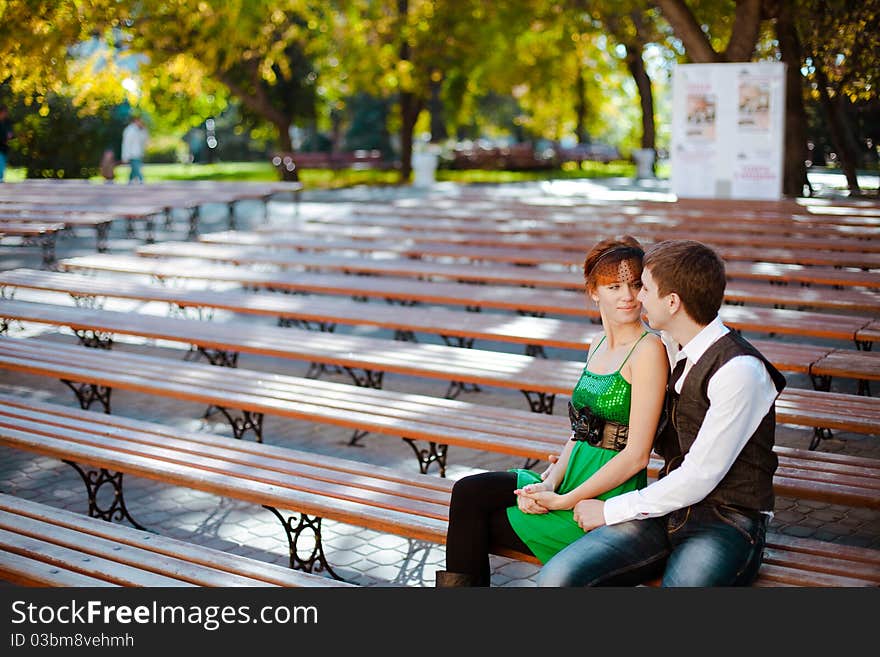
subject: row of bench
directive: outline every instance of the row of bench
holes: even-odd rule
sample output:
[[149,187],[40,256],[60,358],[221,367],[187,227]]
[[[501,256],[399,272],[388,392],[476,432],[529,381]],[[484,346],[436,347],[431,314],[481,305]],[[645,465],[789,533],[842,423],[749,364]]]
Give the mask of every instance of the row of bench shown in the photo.
[[280,586],[291,587],[345,587],[344,582],[229,553],[194,543],[160,536],[152,532],[112,523],[0,493],[0,579],[18,586],[125,587],[179,587],[183,586],[244,587]]
[[0,234],[20,235],[42,246],[43,267],[50,268],[55,264],[54,256],[55,236],[61,229],[94,228],[96,235],[96,248],[99,253],[106,251],[108,234],[112,221],[125,218],[128,234],[133,236],[135,222],[143,225],[145,243],[153,243],[156,217],[164,217],[165,225],[170,227],[174,210],[187,211],[190,237],[197,236],[202,205],[218,203],[227,205],[228,228],[234,229],[236,225],[236,205],[243,200],[258,200],[263,202],[264,216],[268,219],[268,202],[280,193],[292,193],[297,209],[302,188],[299,183],[215,183],[207,182],[180,184],[164,183],[145,185],[135,190],[128,186],[97,185],[82,181],[26,181],[6,186],[0,193],[0,221],[6,228]]
[[[61,379],[75,392],[83,409],[98,401],[109,414],[113,388],[203,404],[224,414],[236,439],[252,434],[262,442],[264,415],[269,415],[353,429],[353,441],[369,433],[408,439],[423,473],[435,462],[444,475],[449,444],[539,460],[556,451],[570,431],[567,417],[467,403],[459,400],[422,396],[374,388],[366,378],[361,387],[242,368],[234,371],[201,363],[70,345],[53,340],[0,338],[0,369]],[[871,434],[880,434],[880,406],[874,398],[787,388],[777,402],[777,420],[782,423]],[[860,504],[879,507],[880,487],[861,460],[854,471],[827,471],[812,463],[828,460],[828,455],[802,449],[794,466],[794,479],[805,479],[809,485],[795,496],[825,495],[832,491],[839,501],[861,499]],[[562,390],[562,384],[543,384],[545,389]],[[570,387],[571,376],[555,375]]]
[[[199,304],[199,309],[219,309],[276,315],[284,329],[238,321],[208,323],[179,318],[0,299],[0,332],[13,320],[70,327],[89,346],[100,345],[99,334],[106,334],[105,343],[111,343],[113,334],[125,334],[184,342],[216,362],[234,362],[239,351],[372,371],[390,371],[450,379],[455,382],[495,385],[551,395],[556,393],[539,382],[543,376],[571,377],[575,381],[582,367],[582,359],[547,359],[543,347],[562,346],[585,353],[597,329],[563,321],[543,318],[510,318],[450,310],[402,308],[392,314],[385,309],[351,301],[306,299],[230,292],[169,292],[130,284],[127,294],[143,300],[165,300],[178,306]],[[861,395],[870,392],[870,382],[880,380],[880,354],[814,345],[765,340],[752,341],[781,371],[810,375],[815,389],[829,390],[833,377],[857,379]],[[339,321],[351,325],[377,325],[395,328],[397,338],[415,343],[417,330],[443,335],[448,346],[411,344],[397,345],[386,340],[348,335],[328,337]],[[476,337],[510,340],[527,344],[525,357],[504,352],[472,349]],[[539,331],[548,322],[558,333],[548,341]],[[306,329],[317,326],[321,334]],[[464,353],[455,347],[471,348]],[[53,289],[66,286],[63,281]]]
[[[423,248],[421,238],[406,233],[382,236],[382,241],[372,241],[371,236],[351,235],[349,240],[327,239],[327,234],[317,228],[311,237],[304,237],[301,231],[265,233],[229,231],[204,234],[200,238],[201,242],[216,246],[203,250],[190,244],[191,256],[218,259],[224,251],[215,245],[229,247],[226,252],[234,255],[231,260],[237,260],[236,253],[250,254],[256,249],[296,249],[298,256],[329,252],[358,252],[365,253],[390,252],[402,256],[414,256],[431,255],[430,246]],[[741,279],[771,281],[777,284],[825,285],[874,288],[880,287],[880,275],[873,272],[824,267],[808,267],[776,263],[735,261],[726,265],[726,273],[729,279]],[[529,278],[529,268],[508,266],[503,264],[493,268],[501,278],[508,278],[521,284],[539,285],[567,289],[577,289],[583,286],[582,272],[574,271],[574,266],[560,269],[537,269],[534,280]],[[167,256],[180,254],[184,248],[180,244],[166,243],[136,250],[141,255]],[[439,272],[448,271],[450,276],[456,275],[451,270],[463,267],[427,260],[414,262],[411,266],[423,266],[430,272],[433,265],[440,265],[437,272],[429,275],[440,276]],[[339,258],[339,264],[328,263],[325,267],[357,271],[359,258]],[[428,244],[445,242],[456,243],[457,233],[442,238],[439,232],[436,242],[432,234],[423,240]],[[575,242],[568,242],[577,248],[570,249],[582,258],[586,249]],[[380,267],[388,264],[384,259],[377,259],[376,264]],[[369,259],[363,266],[366,272],[371,263]],[[286,259],[278,264],[287,264]]]
[[[138,255],[177,259],[181,258],[283,268],[340,269],[348,271],[376,273],[394,267],[398,276],[441,277],[482,282],[502,276],[509,279],[519,279],[522,285],[534,286],[539,279],[544,285],[561,282],[565,290],[551,290],[560,293],[575,287],[582,288],[571,274],[561,277],[558,271],[551,274],[538,270],[535,277],[530,276],[537,270],[532,266],[518,267],[512,266],[519,260],[529,265],[544,264],[545,252],[536,253],[534,263],[531,256],[519,250],[472,249],[465,247],[452,253],[441,246],[437,249],[389,245],[387,251],[412,256],[429,255],[493,259],[492,253],[504,251],[498,256],[504,263],[490,268],[470,262],[457,264],[411,261],[401,258],[398,262],[373,257],[347,258],[342,262],[325,257],[261,248],[175,242],[166,242],[137,249]],[[825,308],[855,314],[880,314],[880,291],[851,287],[840,290],[775,285],[770,282],[729,280],[725,292],[725,300],[729,302],[810,308]],[[372,255],[383,251],[382,246],[361,241],[338,243],[317,239],[310,242],[308,249],[319,251],[361,251]],[[582,263],[583,255],[573,256],[573,252],[566,252],[566,268]],[[504,270],[521,269],[519,273]],[[528,296],[526,290],[518,293]]]
[[[3,395],[0,407],[0,444],[95,469],[93,477],[82,476],[87,483],[101,471],[104,480],[113,482],[122,498],[122,479],[126,474],[264,506],[276,515],[288,538],[291,567],[307,570],[321,569],[338,578],[320,544],[320,525],[323,518],[439,544],[444,543],[451,481],[423,475],[405,476],[391,469],[264,444],[235,441],[203,433],[185,432],[162,426]],[[770,533],[757,586],[826,586],[847,587],[880,585],[880,562],[876,551]],[[142,547],[144,535],[123,529],[114,535],[114,540]],[[85,529],[100,535],[112,532],[107,523],[106,533],[96,525]],[[535,561],[526,555],[501,551],[505,556]],[[311,544],[304,560],[300,553],[303,542]],[[285,517],[281,510],[295,510],[298,516]],[[27,515],[32,505],[22,504],[20,514]],[[218,558],[228,565],[229,556],[220,554]],[[95,554],[86,543],[91,560]],[[232,569],[242,562],[236,557]],[[69,562],[78,564],[75,554]],[[60,556],[56,564],[66,565]]]
[[[486,309],[510,311],[533,316],[556,315],[598,318],[598,311],[586,304],[583,294],[564,290],[540,290],[521,287],[440,282],[382,276],[354,276],[297,272],[263,271],[249,268],[214,265],[193,259],[181,259],[169,262],[129,256],[101,255],[64,259],[58,264],[62,271],[98,271],[146,275],[163,282],[175,279],[236,283],[248,288],[351,296],[359,299],[376,298],[405,305],[417,303],[450,305],[475,310]],[[843,314],[810,313],[788,309],[773,309],[756,306],[723,305],[720,313],[723,320],[737,329],[855,341],[856,347],[868,350],[880,337],[880,321],[867,317]],[[743,300],[741,287],[733,284],[727,291],[733,303]],[[463,276],[476,275],[478,268],[459,268]],[[414,271],[409,266],[403,271]]]

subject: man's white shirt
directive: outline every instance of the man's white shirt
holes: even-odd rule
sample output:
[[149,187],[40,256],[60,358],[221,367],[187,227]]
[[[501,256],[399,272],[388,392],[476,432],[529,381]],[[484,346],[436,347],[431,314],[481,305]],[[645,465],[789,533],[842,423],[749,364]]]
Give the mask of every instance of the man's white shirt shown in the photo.
[[[707,392],[710,404],[695,440],[680,466],[661,479],[640,490],[633,491],[607,500],[604,506],[605,522],[610,525],[630,520],[660,516],[703,500],[724,477],[776,399],[778,392],[764,364],[754,356],[743,355],[734,357],[718,369],[709,381]],[[678,394],[692,367],[713,343],[730,331],[717,317],[680,350],[663,335],[672,364],[687,358],[684,370],[675,387]]]

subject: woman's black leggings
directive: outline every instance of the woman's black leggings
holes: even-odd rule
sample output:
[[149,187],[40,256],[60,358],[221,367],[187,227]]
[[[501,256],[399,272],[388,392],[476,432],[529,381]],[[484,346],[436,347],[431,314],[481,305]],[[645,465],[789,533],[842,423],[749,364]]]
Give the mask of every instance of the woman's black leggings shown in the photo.
[[446,547],[446,565],[449,572],[471,575],[480,586],[488,586],[490,581],[489,556],[490,547],[503,547],[531,554],[530,550],[514,531],[508,519],[506,508],[518,504],[514,492],[517,482],[517,474],[510,472],[487,472],[465,477],[456,482],[452,491]]

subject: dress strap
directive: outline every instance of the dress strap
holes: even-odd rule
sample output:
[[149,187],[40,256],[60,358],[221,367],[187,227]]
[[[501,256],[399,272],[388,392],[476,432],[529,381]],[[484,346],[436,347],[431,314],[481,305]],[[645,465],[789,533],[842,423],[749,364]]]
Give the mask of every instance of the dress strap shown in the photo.
[[624,360],[621,364],[617,371],[618,373],[625,364],[633,352],[640,342],[648,333],[648,331],[644,331],[641,336],[637,339]]
[[598,350],[599,346],[603,343],[606,337],[607,336],[603,333],[602,337],[599,342],[596,346],[588,356],[585,366],[586,364],[587,366],[592,357]]

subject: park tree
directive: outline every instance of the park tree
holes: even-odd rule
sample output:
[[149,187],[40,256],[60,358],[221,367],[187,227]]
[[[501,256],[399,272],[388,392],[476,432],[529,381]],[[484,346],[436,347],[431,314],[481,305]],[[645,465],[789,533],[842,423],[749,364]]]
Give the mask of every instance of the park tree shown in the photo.
[[[148,3],[119,0],[127,9],[123,49],[145,56],[144,76],[153,92],[151,98],[161,107],[174,107],[175,100],[190,104],[198,97],[218,98],[217,85],[221,85],[228,96],[237,100],[246,119],[271,125],[280,151],[291,151],[290,127],[296,119],[312,119],[316,111],[318,77],[311,61],[327,42],[320,36],[326,29],[320,3],[296,0],[157,0]],[[185,93],[186,85],[200,93]]]
[[411,161],[415,128],[421,112],[429,107],[432,111],[432,139],[441,140],[446,131],[446,109],[450,95],[474,93],[476,72],[505,32],[498,13],[509,3],[486,3],[475,0],[453,0],[441,3],[428,0],[339,0],[329,3],[334,42],[338,45],[339,65],[325,71],[327,84],[337,89],[343,104],[345,96],[365,92],[380,98],[393,99],[396,106],[391,118],[399,136],[402,180],[407,180],[411,174]]
[[[857,104],[877,103],[880,80],[880,36],[876,27],[880,22],[880,2],[873,0],[857,3],[840,0],[780,0],[780,4],[789,5],[792,38],[797,40],[806,73],[809,95],[820,107],[851,194],[861,194],[856,170],[865,152],[869,138],[857,135],[857,128],[850,120],[848,111]],[[876,141],[869,141],[876,149]]]
[[756,55],[762,39],[766,42],[767,26],[764,21],[773,20],[779,58],[786,62],[786,131],[784,145],[783,193],[792,196],[800,195],[807,183],[805,160],[806,131],[806,117],[803,107],[803,82],[800,70],[800,54],[793,30],[792,0],[741,0],[720,2],[709,0],[696,0],[688,4],[683,0],[657,0],[656,4],[682,44],[691,62],[698,63],[713,63],[751,61]]

